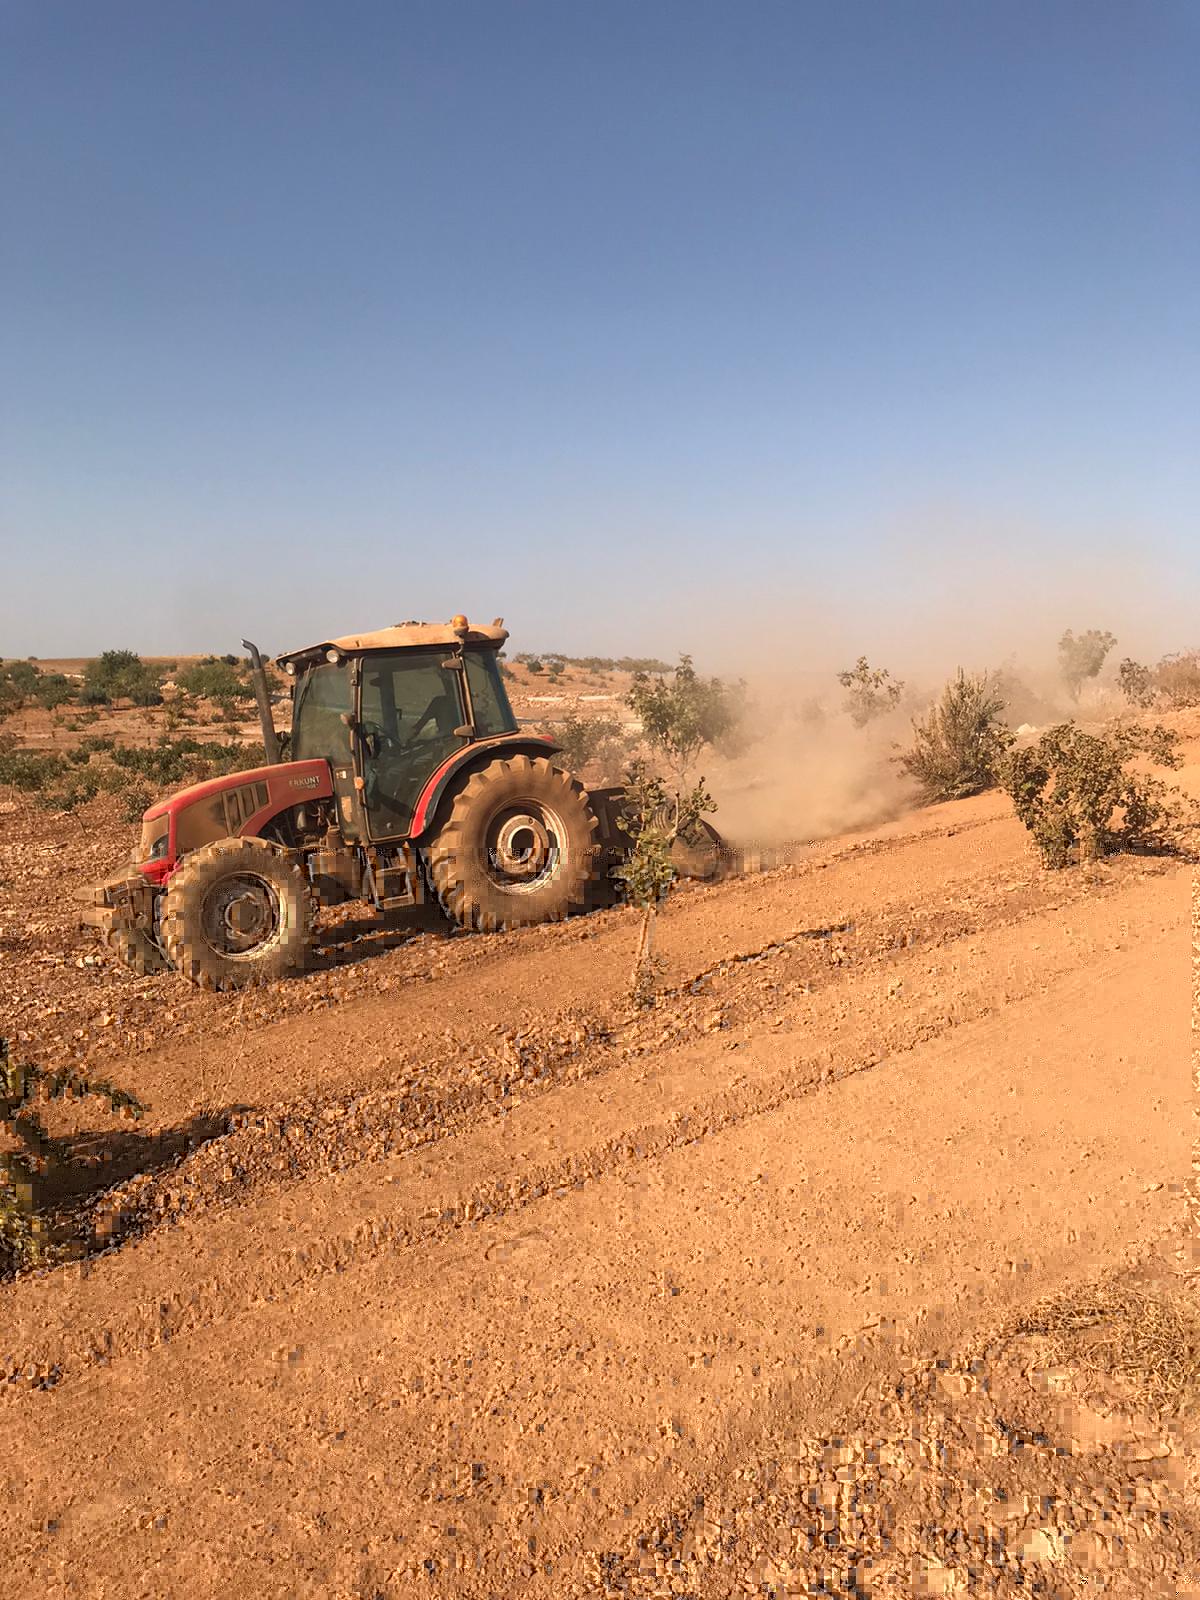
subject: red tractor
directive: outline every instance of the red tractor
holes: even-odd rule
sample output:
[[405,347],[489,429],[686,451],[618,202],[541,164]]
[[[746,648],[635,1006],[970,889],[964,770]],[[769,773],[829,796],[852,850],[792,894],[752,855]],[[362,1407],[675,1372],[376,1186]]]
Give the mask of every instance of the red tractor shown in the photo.
[[[621,790],[588,791],[552,761],[553,741],[518,729],[501,676],[498,654],[508,635],[500,621],[477,628],[458,615],[449,624],[407,623],[379,631],[323,642],[276,658],[294,682],[289,757],[282,760],[261,656],[248,642],[268,764],[187,787],[146,810],[131,867],[88,892],[84,918],[129,967],[143,974],[169,965],[205,989],[229,989],[298,971],[310,960],[316,906],[363,899],[381,914],[436,898],[449,918],[466,928],[489,931],[560,919],[613,895],[610,873],[628,842],[621,829]],[[691,875],[706,876],[719,866],[719,839],[711,833],[712,850],[682,864]]]

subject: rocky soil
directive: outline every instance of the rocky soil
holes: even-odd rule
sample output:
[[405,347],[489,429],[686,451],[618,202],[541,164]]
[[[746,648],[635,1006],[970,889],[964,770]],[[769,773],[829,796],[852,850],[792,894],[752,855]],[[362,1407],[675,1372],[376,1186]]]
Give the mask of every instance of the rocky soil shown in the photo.
[[21,797],[0,798],[0,1029],[39,1064],[79,1063],[118,1080],[147,1104],[140,1124],[109,1126],[93,1106],[49,1108],[46,1119],[88,1165],[60,1203],[84,1257],[0,1286],[0,1513],[11,1595],[627,1596],[632,1595],[1200,1595],[1200,1476],[1196,1472],[1200,1266],[1182,1209],[1189,1170],[1189,866],[1172,858],[1120,859],[1057,875],[1041,870],[1002,798],[985,796],[793,851],[784,866],[676,894],[662,918],[656,1003],[636,1009],[627,998],[636,919],[624,910],[492,939],[453,935],[432,919],[369,933],[330,921],[323,965],[301,980],[238,996],[202,995],[172,976],[139,980],[111,964],[75,926],[69,886],[112,870],[129,843],[110,801],[54,818]]

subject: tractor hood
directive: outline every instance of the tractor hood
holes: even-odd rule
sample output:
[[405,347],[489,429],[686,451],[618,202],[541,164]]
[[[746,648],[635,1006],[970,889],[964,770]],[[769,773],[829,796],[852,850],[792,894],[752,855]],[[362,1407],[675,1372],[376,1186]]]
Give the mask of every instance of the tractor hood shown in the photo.
[[331,769],[323,758],[265,766],[225,775],[189,786],[155,803],[143,813],[142,841],[163,835],[163,821],[167,823],[166,842],[155,862],[160,878],[171,871],[182,853],[219,838],[259,834],[277,816],[309,800],[328,798],[333,792]]
[[[168,813],[176,814],[217,796],[225,796],[245,789],[254,791],[250,798],[257,802],[256,811],[277,801],[276,810],[281,805],[294,806],[308,797],[328,796],[332,791],[328,764],[323,758],[272,765],[228,774],[190,785],[155,803],[143,813],[143,820],[152,821]],[[227,836],[243,832],[243,827],[225,829]]]

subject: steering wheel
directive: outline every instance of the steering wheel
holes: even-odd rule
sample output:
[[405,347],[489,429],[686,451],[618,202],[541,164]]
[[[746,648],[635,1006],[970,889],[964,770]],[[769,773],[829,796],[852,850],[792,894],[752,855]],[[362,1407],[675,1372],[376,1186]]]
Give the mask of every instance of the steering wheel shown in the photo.
[[377,760],[386,753],[399,751],[401,747],[398,741],[380,723],[365,721],[359,724],[359,731],[372,760]]

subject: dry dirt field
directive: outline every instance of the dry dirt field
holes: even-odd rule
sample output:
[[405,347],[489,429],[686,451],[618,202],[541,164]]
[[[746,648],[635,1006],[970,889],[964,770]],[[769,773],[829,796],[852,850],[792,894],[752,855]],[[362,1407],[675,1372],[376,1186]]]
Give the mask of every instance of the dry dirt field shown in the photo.
[[[624,909],[518,934],[468,938],[430,921],[347,947],[335,926],[321,970],[270,991],[205,996],[173,976],[137,980],[76,932],[67,888],[110,870],[129,846],[109,800],[60,818],[0,796],[0,1030],[40,1065],[79,1060],[137,1093],[149,1111],[132,1129],[84,1109],[52,1115],[97,1162],[91,1224],[108,1247],[86,1259],[0,1286],[0,1514],[6,1597],[332,1597],[336,1600],[561,1600],[615,1596],[1200,1596],[1200,1266],[1183,1218],[1190,1154],[1189,865],[1172,858],[1121,858],[1072,872],[1041,870],[1004,798],[987,794],[797,850],[787,866],[675,894],[659,922],[663,963],[654,1007],[633,1011],[626,997],[637,915]],[[1184,782],[1200,793],[1200,747],[1193,724]]]

